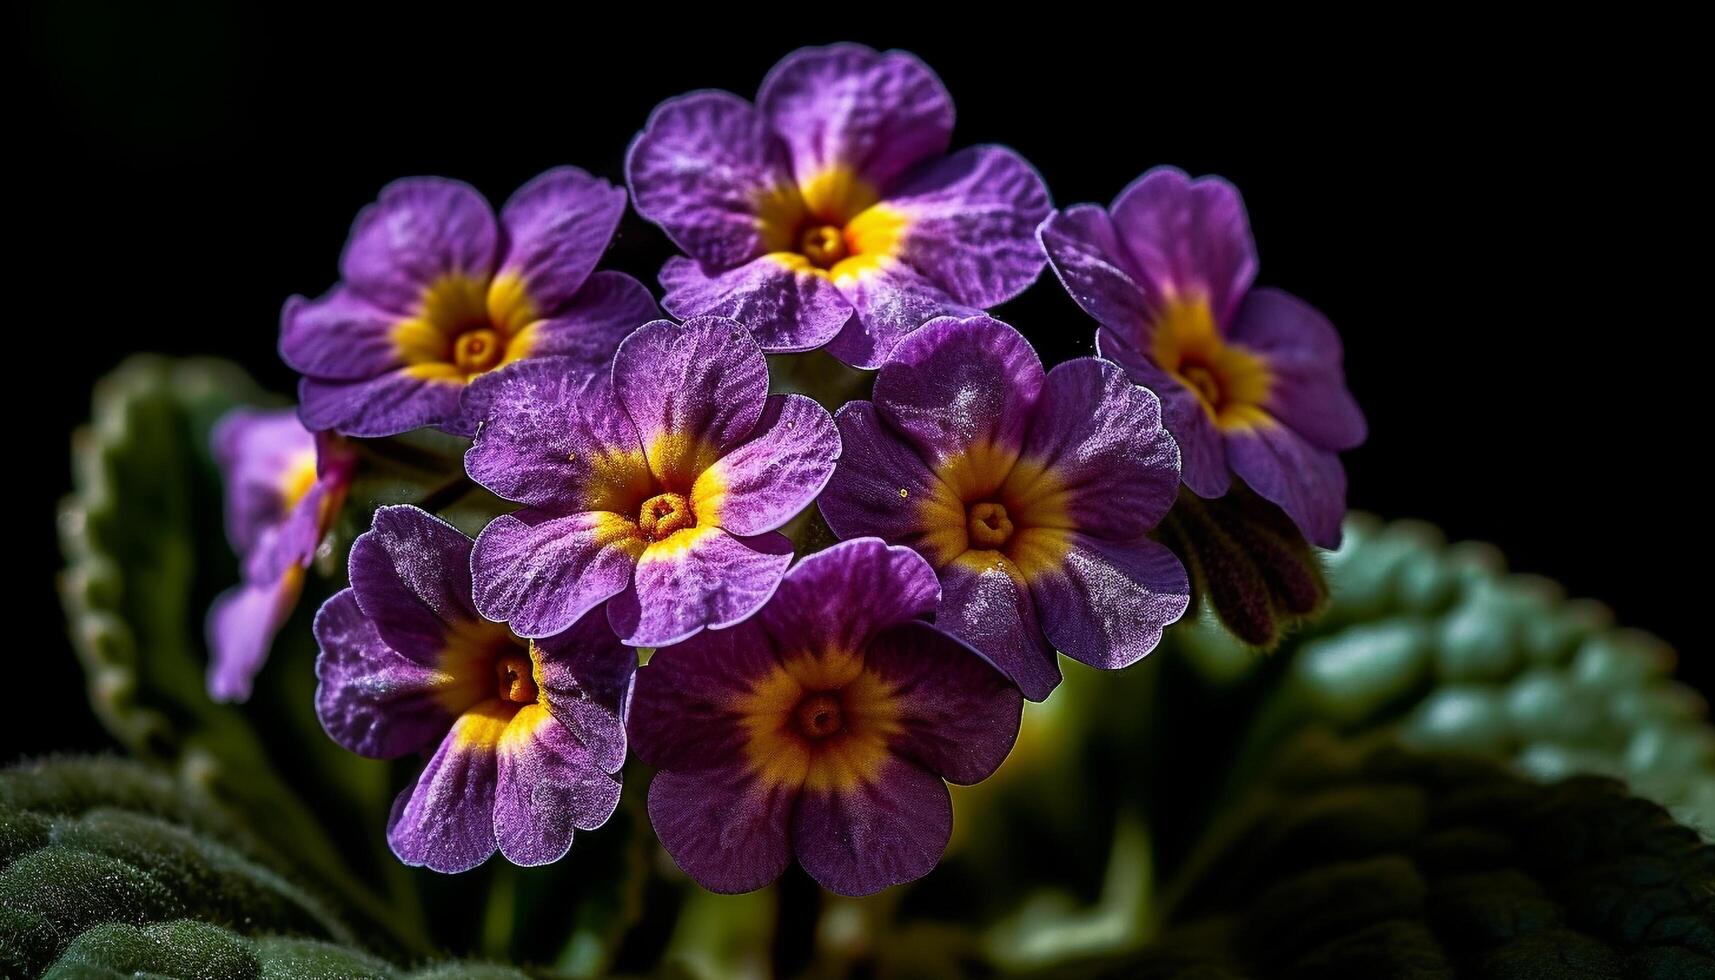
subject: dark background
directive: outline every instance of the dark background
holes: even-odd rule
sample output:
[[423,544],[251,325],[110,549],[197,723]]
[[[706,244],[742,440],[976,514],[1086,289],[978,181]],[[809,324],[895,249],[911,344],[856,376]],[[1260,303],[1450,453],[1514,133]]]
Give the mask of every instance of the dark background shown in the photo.
[[[1647,67],[1619,67],[1625,39],[1615,27],[1579,46],[1485,28],[1482,42],[1437,37],[1434,25],[1316,44],[1271,37],[1254,50],[1232,37],[1236,12],[1186,25],[1041,14],[1010,37],[913,32],[902,15],[771,36],[736,18],[689,26],[659,7],[639,8],[640,25],[603,27],[572,12],[551,18],[468,6],[458,18],[418,12],[360,26],[347,16],[278,20],[220,7],[58,6],[25,11],[24,138],[8,156],[33,172],[13,189],[27,312],[12,325],[15,466],[14,620],[31,628],[12,658],[29,689],[52,693],[53,723],[23,725],[0,744],[0,757],[104,742],[85,709],[50,582],[59,560],[51,513],[69,484],[66,433],[86,417],[90,383],[135,349],[231,356],[281,392],[295,380],[274,354],[279,305],[290,294],[328,288],[351,217],[391,178],[434,173],[469,180],[496,201],[543,168],[571,162],[619,182],[623,150],[657,101],[702,86],[752,95],[768,67],[797,45],[847,39],[916,51],[942,75],[960,111],[954,143],[1008,142],[1043,172],[1057,204],[1105,200],[1159,162],[1231,178],[1245,193],[1262,258],[1260,281],[1301,295],[1330,315],[1346,340],[1348,380],[1370,420],[1370,443],[1347,456],[1353,507],[1434,521],[1455,537],[1496,541],[1520,570],[1542,573],[1614,606],[1622,622],[1655,630],[1686,654],[1681,674],[1708,692],[1715,682],[1694,630],[1707,614],[1701,413],[1711,376],[1702,349],[1708,318],[1682,237],[1701,238],[1704,197],[1690,169],[1688,84],[1670,47],[1653,47]],[[1090,352],[1093,327],[1049,276],[1003,312],[1054,360]],[[671,251],[659,233],[632,215],[611,258],[645,279]]]

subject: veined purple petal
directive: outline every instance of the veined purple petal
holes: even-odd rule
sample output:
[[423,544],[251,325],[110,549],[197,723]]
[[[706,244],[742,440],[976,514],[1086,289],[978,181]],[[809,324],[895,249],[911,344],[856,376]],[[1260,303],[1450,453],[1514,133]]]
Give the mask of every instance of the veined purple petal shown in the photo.
[[1227,456],[1234,472],[1262,497],[1278,505],[1296,523],[1311,543],[1324,548],[1337,548],[1341,539],[1341,523],[1346,511],[1346,473],[1336,453],[1314,447],[1290,429],[1277,424],[1227,434]]
[[413,505],[382,506],[375,512],[371,529],[357,537],[350,550],[349,573],[357,604],[373,623],[382,639],[403,656],[426,667],[433,667],[451,629],[479,619],[471,601],[471,539],[449,523]]
[[242,702],[249,698],[255,677],[265,662],[274,637],[289,617],[301,593],[303,578],[301,569],[293,568],[277,579],[269,581],[248,581],[225,591],[215,599],[208,613],[206,631],[211,658],[206,679],[210,697],[217,702]]
[[1055,651],[1044,638],[1035,605],[1025,585],[1015,577],[1017,571],[1002,560],[978,565],[975,558],[951,562],[939,571],[942,594],[935,624],[955,637],[971,645],[1007,674],[1029,700],[1042,701],[1060,684],[1061,676]]
[[1201,292],[1207,296],[1218,327],[1229,325],[1256,272],[1257,259],[1241,195],[1232,185],[1219,177],[1190,178],[1177,168],[1161,167],[1149,171],[1119,194],[1109,209],[1121,239],[1125,242],[1153,305],[1169,295]]
[[1037,234],[1052,269],[1075,302],[1097,322],[1136,344],[1148,335],[1153,317],[1149,307],[1141,272],[1137,270],[1108,213],[1096,204],[1082,204],[1051,214],[1040,226]]
[[387,644],[375,624],[359,606],[354,591],[346,588],[323,604],[315,619],[315,635],[318,642],[316,712],[329,737],[356,754],[374,758],[393,758],[429,748],[449,730],[458,709],[478,696],[473,687],[439,669],[427,650],[408,657]]
[[403,364],[392,333],[402,315],[386,311],[356,295],[349,287],[340,284],[313,301],[297,295],[289,299],[282,310],[279,349],[282,359],[297,372],[332,381],[356,381],[381,375]]
[[605,512],[576,513],[558,518],[527,509],[492,520],[477,537],[471,560],[475,607],[486,619],[507,622],[514,633],[524,637],[548,637],[569,627],[592,608],[628,587],[644,543],[630,521]]
[[764,604],[774,592],[792,556],[791,542],[777,532],[741,538],[718,528],[692,528],[650,546],[639,558],[631,587],[615,596],[607,606],[611,624],[629,646],[656,647],[678,642],[705,628],[719,629],[744,620]]
[[[649,291],[641,282],[622,272],[605,270],[593,273],[578,291],[561,303],[553,315],[526,328],[530,341],[530,358],[569,357],[588,369],[605,371],[623,339],[640,326],[660,317],[660,311]],[[478,412],[476,422],[486,417]]]
[[424,866],[441,873],[459,873],[480,865],[497,850],[495,826],[495,798],[498,773],[496,746],[480,730],[496,724],[491,713],[474,710],[460,717],[426,766],[415,785],[403,790],[394,803],[387,830],[387,839],[396,856],[407,865]]
[[1269,413],[1317,447],[1336,451],[1354,448],[1363,442],[1368,432],[1362,412],[1345,385],[1342,348],[1338,334],[1325,317],[1304,301],[1276,289],[1260,288],[1248,293],[1231,328],[1231,340],[1264,357],[1270,376],[1270,394],[1265,404]]
[[467,274],[483,280],[493,271],[499,234],[492,211],[481,195],[467,184],[442,178],[419,177],[396,180],[383,189],[377,201],[364,209],[357,218],[341,259],[342,280],[353,292],[386,311],[402,316],[414,314],[426,289],[438,279],[451,274]]
[[251,551],[264,530],[285,518],[290,502],[285,498],[290,485],[313,473],[315,438],[303,426],[292,409],[268,410],[241,408],[226,414],[216,426],[212,439],[213,453],[226,481],[226,528],[231,545],[241,554]]
[[736,760],[732,765],[689,772],[663,771],[655,775],[648,792],[648,811],[655,833],[677,865],[707,890],[727,894],[751,891],[773,882],[785,871],[793,856],[788,832],[796,793],[779,786],[763,784]]
[[1036,352],[1014,328],[983,315],[961,319],[945,318],[930,321],[903,342],[875,378],[874,403],[889,425],[909,438],[926,462],[937,468],[972,449],[993,447],[1001,456],[1016,456],[1023,440],[1030,412],[1040,394],[1045,376]]
[[773,642],[754,618],[729,629],[700,632],[686,641],[657,650],[648,665],[638,670],[627,725],[633,751],[645,764],[664,770],[699,770],[723,766],[739,757],[746,737],[740,719],[729,706],[780,663]]
[[673,316],[683,319],[705,316],[729,317],[749,328],[765,352],[793,352],[818,348],[831,341],[852,318],[852,306],[829,278],[789,266],[767,255],[718,272],[706,272],[696,261],[682,257],[669,258],[658,275],[665,293],[662,304]]
[[542,173],[517,190],[503,207],[500,218],[506,235],[505,254],[499,264],[499,273],[520,275],[539,316],[559,316],[582,286],[609,245],[626,207],[626,191],[573,166],[561,166]]
[[613,388],[642,441],[651,469],[661,482],[677,492],[686,492],[702,469],[730,451],[753,432],[764,408],[768,382],[766,360],[752,335],[737,322],[719,317],[699,317],[680,325],[658,320],[639,329],[623,342],[613,364]]
[[1007,756],[1018,734],[1022,705],[1019,689],[1002,673],[973,649],[933,626],[919,621],[893,626],[879,635],[865,651],[865,665],[889,686],[894,704],[898,705],[900,733],[893,738],[896,748],[930,771],[960,785],[978,782],[992,774]]
[[713,508],[721,527],[736,535],[754,535],[777,529],[813,502],[832,474],[840,454],[840,436],[829,413],[809,397],[793,394],[769,396],[757,433],[698,476],[693,495],[699,507]]
[[945,784],[939,777],[901,758],[891,757],[874,783],[860,782],[847,792],[804,792],[799,798],[791,820],[793,848],[802,866],[823,887],[840,895],[861,896],[924,876],[937,864],[951,835],[951,801]]
[[800,649],[855,651],[864,649],[876,634],[898,623],[932,615],[941,590],[934,572],[920,556],[907,548],[893,547],[874,537],[843,542],[805,557],[786,575],[772,601],[758,615],[759,623],[769,634]]
[[1078,534],[1072,536],[1069,550],[1054,569],[1035,574],[1029,586],[1045,633],[1059,651],[1091,666],[1107,669],[1124,668],[1141,659],[1159,644],[1163,629],[1183,616],[1190,600],[1187,572],[1169,549],[1147,537],[1119,543]]
[[332,429],[349,436],[365,438],[389,436],[427,426],[457,426],[461,418],[459,403],[464,384],[462,379],[424,377],[405,369],[397,369],[370,379],[352,382],[338,382],[306,377],[299,382],[300,416],[305,427],[316,430]]
[[850,366],[866,370],[877,368],[887,361],[901,342],[925,323],[939,317],[965,317],[982,315],[980,310],[957,301],[921,272],[898,260],[888,260],[879,267],[838,283],[842,294],[855,310],[855,314],[828,345],[828,353]]
[[618,772],[624,762],[627,745],[624,716],[637,670],[637,652],[623,645],[610,627],[604,611],[596,608],[563,632],[534,641],[541,691],[553,716],[586,748],[594,765],[605,772]]
[[938,285],[958,302],[985,309],[1013,298],[1036,280],[1046,260],[1035,230],[1050,211],[1049,197],[1040,175],[1014,151],[997,145],[967,148],[919,169],[887,199],[885,206],[904,215],[907,224],[899,257]]
[[1111,331],[1102,328],[1097,335],[1098,354],[1119,364],[1133,382],[1145,386],[1159,397],[1164,425],[1180,449],[1181,480],[1196,494],[1207,499],[1222,497],[1230,487],[1231,475],[1221,434],[1198,396],[1177,379],[1156,366],[1148,356]]
[[908,444],[886,428],[872,402],[854,401],[842,406],[835,417],[842,444],[842,458],[817,504],[830,529],[842,539],[875,535],[892,544],[904,545],[922,554],[941,557],[931,538],[938,529],[934,517],[941,517],[940,525],[955,520],[962,529],[965,519],[964,508]]
[[535,866],[556,862],[568,853],[576,830],[594,830],[610,819],[620,799],[620,780],[594,763],[590,752],[575,736],[539,705],[525,705],[513,719],[497,749],[497,784],[494,797],[493,830],[501,854],[516,865]]

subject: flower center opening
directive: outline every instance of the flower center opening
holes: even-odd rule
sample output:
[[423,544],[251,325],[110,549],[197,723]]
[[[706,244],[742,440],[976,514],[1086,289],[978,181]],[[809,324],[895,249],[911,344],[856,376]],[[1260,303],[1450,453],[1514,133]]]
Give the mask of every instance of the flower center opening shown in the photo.
[[801,734],[813,740],[823,739],[839,732],[845,724],[839,699],[828,693],[816,693],[801,701],[796,711],[797,726]]
[[1178,372],[1183,381],[1193,390],[1210,410],[1218,416],[1224,406],[1225,400],[1225,393],[1221,378],[1211,366],[1193,361],[1188,361],[1179,367]]
[[799,250],[812,265],[824,269],[830,268],[850,254],[843,230],[839,227],[831,224],[815,224],[805,229],[800,236]]
[[499,697],[503,700],[518,704],[528,704],[536,701],[538,694],[533,677],[532,663],[528,656],[521,654],[504,654],[496,660],[495,667]]
[[486,326],[466,330],[458,335],[454,343],[453,360],[459,369],[469,373],[485,372],[497,366],[503,357],[505,350],[504,340],[497,331]]
[[638,520],[639,529],[650,541],[660,541],[678,531],[695,526],[696,518],[688,499],[682,494],[668,492],[651,497],[642,504]]
[[1004,505],[997,502],[982,502],[970,506],[967,527],[971,547],[981,549],[995,549],[1004,545],[1012,535],[1014,526]]

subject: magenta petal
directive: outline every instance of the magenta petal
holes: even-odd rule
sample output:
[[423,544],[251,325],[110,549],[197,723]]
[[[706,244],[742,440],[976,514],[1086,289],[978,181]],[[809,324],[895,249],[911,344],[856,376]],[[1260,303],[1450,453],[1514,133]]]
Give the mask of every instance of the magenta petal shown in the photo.
[[1335,451],[1354,448],[1365,440],[1367,429],[1364,416],[1346,386],[1342,367],[1343,353],[1338,333],[1323,315],[1304,301],[1276,289],[1260,288],[1249,292],[1240,308],[1231,331],[1232,341],[1263,356],[1272,378],[1266,407],[1272,415],[1316,446]]
[[456,873],[472,869],[485,861],[497,848],[494,818],[498,762],[493,746],[469,743],[460,735],[467,727],[487,722],[478,715],[466,714],[455,724],[421,774],[415,785],[402,791],[396,799],[388,822],[387,839],[396,856],[404,863],[444,873]]
[[609,245],[626,207],[626,191],[573,166],[561,166],[544,172],[517,190],[503,207],[500,218],[506,234],[506,252],[498,271],[521,275],[540,316],[557,316],[582,286]]
[[722,766],[742,754],[746,736],[738,716],[728,706],[774,669],[779,661],[771,641],[753,619],[728,629],[702,632],[685,641],[657,650],[646,666],[639,668],[626,725],[634,752],[645,764],[662,769],[691,770]]
[[1031,409],[1040,395],[1045,376],[1041,362],[1027,341],[1012,327],[982,315],[962,319],[942,318],[928,322],[899,346],[875,379],[874,401],[889,426],[908,437],[933,468],[977,445],[995,446],[1014,454],[1022,444]]
[[1103,329],[1097,333],[1097,353],[1118,363],[1132,381],[1149,389],[1160,398],[1163,422],[1179,448],[1181,479],[1192,492],[1207,499],[1222,497],[1230,487],[1231,475],[1221,434],[1197,395],[1175,378],[1160,369],[1146,356],[1109,330]]
[[751,891],[771,883],[785,871],[792,857],[788,827],[796,794],[778,787],[765,787],[737,762],[726,767],[687,772],[665,771],[656,773],[649,789],[647,810],[654,830],[664,848],[682,870],[709,891],[727,894]]
[[772,127],[791,147],[793,173],[802,182],[834,166],[849,167],[881,193],[914,164],[947,151],[954,119],[952,100],[933,71],[914,56],[900,51],[881,53],[854,43],[802,49],[787,56],[771,70],[759,90],[757,105]]
[[752,331],[762,349],[769,352],[797,352],[821,347],[835,337],[853,316],[852,306],[827,277],[793,269],[766,255],[718,273],[705,272],[696,261],[681,256],[668,259],[658,276],[665,293],[661,304],[675,317],[721,316],[736,320]]
[[271,581],[247,582],[221,593],[212,603],[207,617],[206,635],[211,657],[207,674],[207,686],[210,698],[218,702],[241,702],[249,699],[255,677],[265,662],[274,638],[289,617],[300,595],[302,578],[294,573]]
[[720,459],[698,479],[721,489],[716,494],[698,495],[700,505],[714,506],[720,527],[736,535],[754,535],[777,529],[814,501],[832,474],[840,454],[840,436],[829,413],[809,397],[793,394],[770,396],[756,435]]
[[1311,543],[1324,548],[1336,548],[1341,540],[1341,523],[1346,511],[1347,476],[1336,453],[1317,448],[1283,425],[1273,424],[1227,435],[1227,456],[1234,472],[1262,497],[1278,505],[1297,525]]
[[781,534],[771,533],[750,537],[738,537],[718,528],[681,531],[692,539],[682,545],[672,539],[651,547],[639,560],[631,588],[620,593],[607,605],[611,624],[629,646],[656,647],[678,642],[705,628],[720,629],[748,618],[772,596],[792,556],[792,543]]
[[1055,651],[1044,638],[1031,595],[1006,568],[993,565],[974,568],[964,560],[956,560],[939,570],[943,594],[936,616],[936,625],[975,648],[1009,676],[1028,700],[1040,701],[1046,698],[1062,680]]
[[327,380],[354,381],[377,376],[402,365],[392,333],[401,318],[364,300],[344,286],[338,286],[313,301],[297,295],[288,300],[282,311],[279,350],[282,359],[297,372]]
[[470,556],[472,541],[450,524],[412,505],[383,506],[375,512],[371,529],[354,540],[349,555],[349,574],[358,604],[389,646],[427,666],[432,666],[450,627],[478,619],[471,602]]
[[561,514],[589,509],[590,502],[609,496],[610,467],[605,461],[616,455],[641,453],[642,445],[615,397],[607,371],[591,372],[567,358],[532,358],[482,376],[471,384],[466,405],[484,404],[487,418],[463,460],[470,478],[505,499]]
[[623,645],[612,630],[602,609],[591,611],[565,631],[535,641],[540,685],[550,711],[586,748],[595,766],[606,772],[617,772],[624,762],[627,745],[624,716],[639,661],[636,651]]
[[944,493],[940,481],[910,447],[886,428],[872,402],[854,401],[841,407],[835,418],[841,437],[841,460],[817,504],[830,529],[842,540],[871,535],[927,553],[929,528],[921,516],[921,503]]
[[660,319],[641,328],[623,342],[613,364],[613,389],[642,441],[652,469],[663,481],[690,483],[700,471],[695,460],[682,454],[702,450],[724,455],[754,432],[767,396],[768,376],[765,358],[750,332],[734,321],[716,317],[697,317],[681,325]]
[[1047,467],[1069,494],[1073,526],[1099,537],[1126,540],[1151,532],[1174,504],[1180,482],[1178,446],[1162,427],[1160,401],[1149,391],[1134,384],[1116,364],[1094,358],[1078,358],[1059,365],[1049,373],[1033,416],[1023,455]]
[[916,765],[896,757],[890,759],[873,783],[861,783],[846,792],[801,794],[792,819],[792,843],[800,863],[819,884],[838,895],[861,896],[922,877],[937,865],[951,835],[951,801],[944,781]]
[[876,672],[893,690],[901,731],[893,740],[898,751],[951,782],[969,785],[992,775],[1009,753],[1018,733],[1022,704],[1020,693],[1010,680],[974,650],[928,623],[909,622],[891,628],[877,637],[865,651],[866,667]]
[[300,415],[305,427],[316,430],[334,430],[349,436],[368,438],[389,436],[427,426],[458,426],[461,416],[459,405],[463,384],[452,380],[418,378],[400,368],[368,380],[352,382],[335,382],[306,377],[299,383]]
[[877,538],[862,538],[841,543],[804,557],[783,580],[775,597],[757,617],[766,632],[803,650],[863,650],[877,633],[898,623],[932,615],[941,591],[933,571],[923,558],[908,548],[890,546]]
[[1084,203],[1053,214],[1039,227],[1038,236],[1053,270],[1073,300],[1097,322],[1121,335],[1134,338],[1146,337],[1153,316],[1148,307],[1144,285],[1107,212],[1098,206]]
[[1257,259],[1242,199],[1235,186],[1215,176],[1193,180],[1176,168],[1164,167],[1149,171],[1119,194],[1109,211],[1154,302],[1169,294],[1201,292],[1207,296],[1218,326],[1228,325],[1256,273]]
[[494,267],[498,238],[497,225],[489,205],[480,194],[466,183],[442,178],[420,177],[397,180],[383,189],[377,200],[358,215],[341,259],[342,280],[353,292],[388,312],[403,316],[415,314],[425,290],[441,277],[458,273],[486,281]]
[[[590,753],[566,727],[544,714],[529,735],[513,734],[521,722],[515,719],[498,749],[497,781],[493,812],[493,832],[502,855],[516,865],[535,866],[556,862],[568,853],[576,830],[593,830],[611,818],[620,798],[621,780],[594,764]],[[537,710],[530,706],[524,712]]]
[[784,145],[769,131],[765,120],[750,103],[726,92],[703,91],[675,98],[659,104],[627,153],[626,172],[635,205],[641,216],[660,226],[680,249],[713,268],[728,269],[763,254],[758,218],[759,202],[792,183]]
[[891,261],[878,268],[839,283],[842,294],[857,312],[828,345],[828,354],[853,367],[869,370],[881,366],[904,339],[928,321],[938,317],[965,317],[982,315],[979,309],[956,301],[935,282],[903,262]]
[[438,668],[431,648],[410,658],[387,644],[373,621],[361,610],[352,589],[345,589],[328,600],[317,613],[314,629],[320,652],[316,665],[318,684],[314,706],[323,727],[334,741],[360,755],[375,758],[393,758],[427,748],[446,732],[454,720],[441,698],[449,684],[457,681]]
[[1143,658],[1159,644],[1163,630],[1182,616],[1189,604],[1188,574],[1170,549],[1145,537],[1124,543],[1100,540],[1086,535],[1073,535],[1070,550],[1055,570],[1039,572],[1029,585],[1045,633],[1059,651],[1092,667],[1121,669]]
[[1050,210],[1047,189],[1038,173],[1011,149],[994,146],[970,147],[921,168],[884,202],[889,209],[904,213],[908,227],[899,257],[940,286],[944,292],[959,302],[984,309],[1013,298],[1035,281],[1046,261],[1035,231]]
[[508,623],[514,633],[523,637],[548,637],[571,626],[589,610],[627,587],[642,548],[633,526],[609,513],[593,512],[554,517],[527,509],[492,520],[481,532],[473,548],[471,562],[475,607],[489,620]]

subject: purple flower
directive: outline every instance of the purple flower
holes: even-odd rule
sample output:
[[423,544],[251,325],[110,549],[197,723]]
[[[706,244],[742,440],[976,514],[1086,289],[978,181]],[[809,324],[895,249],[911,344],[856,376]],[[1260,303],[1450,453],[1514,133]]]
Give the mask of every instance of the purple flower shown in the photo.
[[936,623],[990,657],[1033,701],[1045,698],[1060,681],[1055,649],[1094,667],[1123,668],[1148,654],[1188,606],[1187,573],[1168,549],[1146,537],[1176,500],[1180,454],[1161,424],[1157,397],[1131,383],[1117,366],[1094,358],[1075,359],[1045,373],[1035,352],[1017,330],[985,316],[934,319],[902,342],[876,377],[873,402],[849,402],[836,415],[845,455],[818,506],[830,527],[841,537],[873,535],[917,550],[934,566],[943,589]]
[[612,627],[632,646],[658,646],[682,640],[701,629],[731,626],[749,616],[772,595],[792,555],[791,544],[776,530],[810,504],[827,480],[841,449],[829,413],[803,395],[769,396],[766,360],[751,334],[732,319],[705,317],[679,325],[660,320],[644,326],[622,342],[610,372],[586,373],[556,359],[523,362],[479,380],[471,389],[489,405],[489,416],[464,460],[471,479],[525,508],[492,521],[477,539],[473,561],[476,607],[490,619],[507,621],[518,635],[538,637],[558,633],[605,600]]
[[358,436],[387,436],[427,425],[468,436],[481,418],[480,405],[461,407],[461,395],[470,380],[505,364],[528,357],[568,355],[593,366],[605,363],[623,336],[658,313],[648,290],[623,272],[592,272],[625,209],[624,191],[571,166],[542,173],[511,196],[497,220],[484,197],[464,183],[438,178],[409,178],[392,183],[356,219],[341,259],[342,282],[318,300],[293,297],[283,309],[280,348],[283,360],[305,376],[300,385],[301,414],[307,426]]
[[1084,204],[1051,215],[1038,232],[1054,269],[1073,298],[1098,322],[1097,349],[1161,397],[1167,426],[1182,447],[1184,484],[1200,497],[1215,498],[1227,493],[1233,473],[1266,499],[1281,507],[1314,544],[1336,547],[1345,510],[1346,476],[1336,452],[1358,446],[1367,435],[1364,417],[1344,384],[1341,343],[1330,322],[1303,301],[1276,289],[1250,288],[1258,264],[1242,200],[1236,188],[1216,177],[1193,180],[1174,168],[1151,170],[1122,192],[1108,210]]
[[367,757],[392,758],[437,747],[417,782],[398,796],[389,821],[388,841],[402,862],[451,873],[475,868],[498,849],[509,861],[526,866],[550,863],[567,854],[575,831],[599,828],[617,807],[626,742],[622,716],[636,666],[636,654],[619,643],[601,616],[590,616],[551,639],[528,641],[479,616],[471,604],[470,540],[450,525],[413,506],[389,506],[376,511],[372,529],[355,540],[350,555],[351,586],[326,601],[317,616],[317,714],[329,735],[342,746]]
[[206,629],[211,658],[206,682],[211,697],[218,701],[243,701],[250,696],[253,680],[265,660],[274,637],[294,609],[316,549],[340,509],[356,463],[349,451],[331,436],[317,437],[303,427],[294,410],[238,409],[223,418],[213,434],[213,452],[226,481],[226,522],[228,539],[241,558],[242,583],[218,596],[209,610]]
[[913,55],[847,44],[796,51],[773,68],[753,104],[729,93],[703,90],[659,104],[628,153],[627,174],[636,208],[690,255],[669,260],[660,273],[666,309],[677,317],[712,314],[734,317],[753,330],[767,351],[803,351],[830,343],[831,354],[856,367],[875,367],[901,338],[935,315],[975,312],[1012,298],[1033,282],[1045,262],[1032,230],[1051,208],[1045,188],[1037,173],[1011,149],[980,145],[946,156],[954,118],[951,99],[935,74]]
[[657,836],[678,865],[710,891],[741,892],[768,885],[794,858],[823,886],[842,895],[862,895],[920,877],[936,865],[950,837],[951,804],[944,780],[968,784],[987,778],[1008,754],[1019,729],[1021,702],[1017,689],[976,652],[923,620],[935,609],[939,590],[933,571],[911,551],[868,539],[844,542],[805,558],[787,575],[773,598],[752,620],[657,651],[639,675],[628,724],[638,757],[659,769],[649,789],[648,810]]

